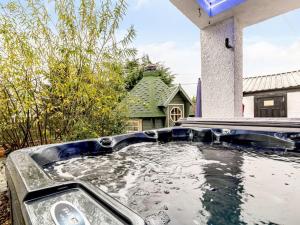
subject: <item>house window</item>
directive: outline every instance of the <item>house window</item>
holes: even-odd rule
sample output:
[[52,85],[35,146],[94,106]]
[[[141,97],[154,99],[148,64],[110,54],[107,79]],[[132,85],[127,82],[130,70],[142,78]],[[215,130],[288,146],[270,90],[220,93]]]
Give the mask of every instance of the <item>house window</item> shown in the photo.
[[137,132],[142,131],[142,120],[131,120],[129,122],[128,120],[127,130],[126,128],[127,132],[128,133]]
[[170,112],[170,117],[173,122],[176,122],[183,117],[183,115],[182,110],[178,107],[173,107]]

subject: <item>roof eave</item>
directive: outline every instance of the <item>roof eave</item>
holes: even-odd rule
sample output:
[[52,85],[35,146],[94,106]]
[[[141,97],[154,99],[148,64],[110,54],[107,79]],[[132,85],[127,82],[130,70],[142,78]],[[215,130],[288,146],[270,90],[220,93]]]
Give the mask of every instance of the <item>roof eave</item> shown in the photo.
[[180,84],[179,87],[180,91],[184,94],[185,98],[188,100],[191,105],[193,104],[192,101],[188,95],[181,86]]
[[188,102],[192,105],[192,102],[190,98],[181,86],[182,85],[178,85],[171,94],[165,102],[160,106],[167,107],[169,105],[172,100],[176,95],[180,90]]
[[298,86],[294,86],[282,88],[269,89],[259,90],[243,91],[243,94],[247,94],[247,95],[259,93],[271,92],[278,91],[285,91],[294,90],[298,90],[300,89],[300,85]]
[[129,118],[164,118],[167,116],[165,115],[130,115]]

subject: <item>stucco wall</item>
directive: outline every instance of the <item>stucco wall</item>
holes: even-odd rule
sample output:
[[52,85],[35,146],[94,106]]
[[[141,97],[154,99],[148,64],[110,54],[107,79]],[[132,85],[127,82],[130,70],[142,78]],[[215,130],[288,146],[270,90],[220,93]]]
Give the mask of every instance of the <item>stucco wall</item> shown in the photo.
[[[242,117],[242,71],[243,61],[242,36],[243,38],[242,30],[237,19],[231,18],[215,25],[207,27],[201,31],[201,38],[202,84],[202,95],[203,117],[210,118],[225,118]],[[232,50],[225,47],[225,38],[229,38],[231,45],[235,47]]]
[[288,118],[300,118],[300,92],[289,92],[291,93],[287,93],[287,108]]
[[244,113],[244,117],[247,118],[254,118],[254,96],[246,96],[248,97],[243,97]]

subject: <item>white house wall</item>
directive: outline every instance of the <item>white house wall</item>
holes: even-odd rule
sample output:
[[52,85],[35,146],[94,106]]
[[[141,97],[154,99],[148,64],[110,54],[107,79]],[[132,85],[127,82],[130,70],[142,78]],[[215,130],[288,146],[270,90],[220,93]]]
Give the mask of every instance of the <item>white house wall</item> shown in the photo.
[[300,118],[300,92],[289,92],[291,93],[287,93],[287,108],[288,118]]
[[254,118],[254,96],[246,96],[248,97],[243,97],[244,113],[244,117],[247,118]]
[[[300,92],[291,92],[287,93],[287,112],[288,118],[300,118]],[[247,97],[243,97],[244,113],[244,117],[247,118],[254,118],[254,96],[245,96]]]

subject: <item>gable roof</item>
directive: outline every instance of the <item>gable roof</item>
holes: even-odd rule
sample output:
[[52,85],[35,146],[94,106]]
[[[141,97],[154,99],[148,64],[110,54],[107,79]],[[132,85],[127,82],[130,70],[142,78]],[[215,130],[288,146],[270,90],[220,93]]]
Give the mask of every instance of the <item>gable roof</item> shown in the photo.
[[295,71],[283,73],[268,75],[252,77],[248,77],[243,79],[244,93],[258,92],[260,91],[279,90],[293,88],[300,88],[300,70],[296,71]]
[[167,107],[178,92],[182,93],[183,97],[192,105],[192,101],[191,100],[187,94],[181,86],[180,84],[177,86],[169,88],[169,92],[167,96],[164,96],[161,100],[159,104],[159,106]]
[[165,113],[161,107],[166,107],[179,91],[183,94],[186,99],[191,103],[191,101],[187,94],[184,91],[180,85],[175,87],[168,87],[159,77],[155,76],[144,76],[141,81],[139,81],[137,85],[130,91],[125,101],[129,101],[129,115],[131,118],[158,117],[166,117]]

